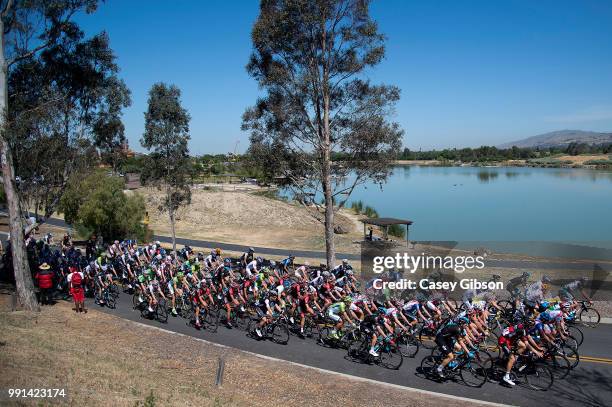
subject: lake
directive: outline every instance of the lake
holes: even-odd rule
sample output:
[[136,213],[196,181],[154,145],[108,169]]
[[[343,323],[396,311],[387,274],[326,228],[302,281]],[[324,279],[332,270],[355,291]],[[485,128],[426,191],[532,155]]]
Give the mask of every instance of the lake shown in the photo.
[[410,239],[419,241],[440,240],[496,242],[563,242],[612,248],[612,171],[518,167],[509,168],[400,166],[394,168],[393,173],[382,187],[374,184],[366,184],[358,187],[351,196],[350,201],[362,200],[364,204],[374,207],[381,217],[396,217],[415,221],[410,230]]

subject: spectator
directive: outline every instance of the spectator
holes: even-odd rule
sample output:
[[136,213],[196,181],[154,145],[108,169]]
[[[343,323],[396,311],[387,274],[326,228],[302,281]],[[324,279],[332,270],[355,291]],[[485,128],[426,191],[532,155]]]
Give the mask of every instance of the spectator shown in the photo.
[[74,301],[75,305],[75,310],[78,314],[78,312],[88,312],[84,305],[84,294],[83,281],[84,277],[83,273],[78,271],[76,267],[69,267],[70,273],[69,275],[68,273],[67,280],[69,284],[69,289]]
[[50,296],[53,285],[53,273],[50,267],[47,263],[43,263],[39,268],[39,272],[35,276],[38,286],[40,290],[40,301],[42,305],[50,304],[51,299]]
[[86,244],[86,254],[87,258],[89,258],[94,257],[97,253],[97,238],[95,234],[90,237]]

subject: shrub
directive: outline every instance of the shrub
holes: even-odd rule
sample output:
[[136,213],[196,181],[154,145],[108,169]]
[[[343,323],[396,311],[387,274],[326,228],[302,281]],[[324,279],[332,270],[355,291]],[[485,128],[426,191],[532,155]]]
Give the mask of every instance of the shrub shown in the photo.
[[365,215],[369,218],[378,218],[379,216],[376,210],[372,207],[368,205],[367,207],[366,205],[363,211],[364,215]]
[[95,232],[103,237],[107,241],[117,239],[135,238],[142,241],[145,237],[146,229],[142,222],[145,212],[145,205],[143,197],[132,192],[129,196],[124,193],[124,180],[120,177],[107,176],[102,173],[95,173],[83,180],[77,179],[72,180],[61,199],[59,211],[64,213],[67,222],[76,226],[77,230],[85,232]]
[[388,228],[388,234],[399,238],[405,238],[405,232],[406,232],[405,228],[401,225],[393,224],[395,225],[390,225]]
[[358,214],[362,213],[363,209],[363,203],[360,199],[359,201],[355,201],[353,203],[352,201],[351,208],[356,214]]

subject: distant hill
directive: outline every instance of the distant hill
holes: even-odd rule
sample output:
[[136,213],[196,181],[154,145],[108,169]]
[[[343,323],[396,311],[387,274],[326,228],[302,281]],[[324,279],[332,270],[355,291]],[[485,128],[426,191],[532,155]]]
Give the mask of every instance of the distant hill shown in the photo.
[[605,133],[576,130],[561,130],[534,136],[520,140],[503,144],[497,147],[502,148],[510,148],[514,146],[525,148],[532,148],[539,147],[544,148],[560,146],[565,146],[573,142],[584,143],[591,145],[603,144],[608,143],[612,143],[612,133]]

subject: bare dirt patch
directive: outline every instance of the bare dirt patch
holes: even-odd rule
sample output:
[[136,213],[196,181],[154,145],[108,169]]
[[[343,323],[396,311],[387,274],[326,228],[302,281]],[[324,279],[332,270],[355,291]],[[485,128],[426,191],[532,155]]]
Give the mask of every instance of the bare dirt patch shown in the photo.
[[[310,250],[324,250],[323,229],[320,214],[314,209],[242,191],[211,191],[196,189],[192,191],[192,203],[180,211],[177,226],[177,236],[258,246]],[[150,226],[157,234],[170,235],[170,227],[167,215],[159,212],[158,208],[161,202],[162,196],[160,192],[151,188],[143,188],[138,190],[145,198],[150,217]],[[358,222],[349,215],[341,213],[336,218],[336,222],[350,233],[343,235],[336,235],[337,250],[356,252],[358,247],[352,242],[361,238]]]

